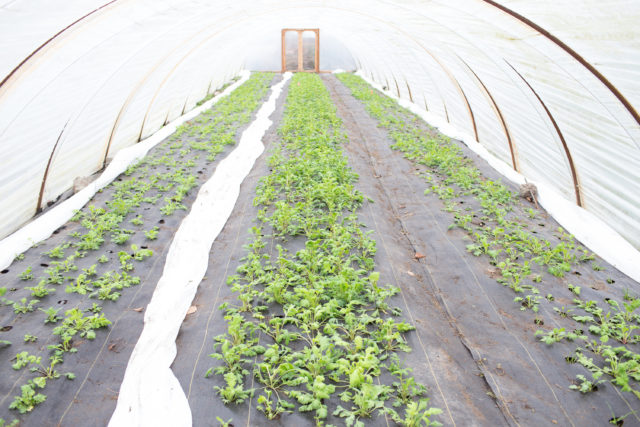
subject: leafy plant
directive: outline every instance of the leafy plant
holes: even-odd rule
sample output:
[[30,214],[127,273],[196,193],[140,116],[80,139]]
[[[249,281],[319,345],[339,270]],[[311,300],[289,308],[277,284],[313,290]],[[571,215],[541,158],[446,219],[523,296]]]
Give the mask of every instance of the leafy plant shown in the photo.
[[606,381],[604,380],[597,380],[595,383],[586,379],[586,377],[580,374],[576,375],[576,377],[579,381],[578,385],[573,384],[568,388],[579,391],[584,394],[597,390],[597,385]]
[[32,268],[30,265],[26,270],[22,272],[19,276],[20,279],[25,281],[33,279]]
[[25,334],[24,337],[24,342],[35,342],[38,338],[38,337],[33,335],[27,334]]
[[151,229],[145,232],[145,237],[149,240],[156,240],[159,232],[159,227],[156,226]]
[[37,392],[37,388],[43,388],[46,382],[43,378],[36,378],[21,386],[21,396],[15,396],[14,400],[8,408],[17,410],[22,414],[30,412],[39,404],[46,400],[46,395]]
[[57,323],[62,317],[58,315],[59,310],[61,309],[56,309],[52,307],[50,307],[45,310],[41,308],[39,308],[39,310],[45,313],[47,317],[45,319],[44,323]]
[[[268,160],[271,173],[260,180],[254,201],[259,210],[259,225],[251,229],[253,239],[245,246],[247,253],[237,274],[228,278],[228,283],[238,296],[237,304],[223,304],[228,333],[216,337],[212,357],[220,363],[205,375],[221,375],[227,386],[214,388],[225,403],[239,402],[256,392],[258,409],[270,420],[296,409],[302,412],[313,412],[316,423],[322,426],[330,411],[328,401],[337,394],[344,403],[331,409],[334,415],[344,418],[347,425],[362,425],[362,420],[377,414],[389,413],[388,403],[399,402],[398,417],[410,423],[418,419],[422,422],[438,412],[422,403],[407,406],[425,390],[400,365],[394,353],[411,350],[404,336],[415,328],[411,325],[393,318],[400,312],[387,301],[399,290],[378,284],[380,276],[374,269],[375,241],[364,232],[356,213],[365,198],[355,187],[357,176],[349,167],[339,145],[346,139],[328,93],[317,76],[297,74],[288,94],[287,105],[279,131],[281,142]],[[385,366],[399,376],[394,387],[376,383]],[[267,252],[262,229],[271,229],[277,255]],[[290,253],[283,245],[291,238],[297,238],[302,246]],[[266,347],[258,346],[256,331],[261,331]],[[250,376],[256,388],[248,390],[245,385]]]
[[64,258],[64,249],[66,249],[62,246],[57,246],[45,253],[45,254],[49,256],[49,258],[55,258],[59,259]]
[[28,301],[27,298],[23,298],[16,302],[13,302],[12,306],[16,314],[24,314],[35,310],[35,305],[40,301],[37,299],[33,299]]

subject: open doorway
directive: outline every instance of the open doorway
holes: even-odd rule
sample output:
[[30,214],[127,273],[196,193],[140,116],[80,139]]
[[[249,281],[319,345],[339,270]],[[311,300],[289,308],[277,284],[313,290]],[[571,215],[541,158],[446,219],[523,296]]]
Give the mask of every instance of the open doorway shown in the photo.
[[282,47],[281,52],[282,72],[288,71],[299,72],[319,72],[319,29],[282,29],[281,41]]

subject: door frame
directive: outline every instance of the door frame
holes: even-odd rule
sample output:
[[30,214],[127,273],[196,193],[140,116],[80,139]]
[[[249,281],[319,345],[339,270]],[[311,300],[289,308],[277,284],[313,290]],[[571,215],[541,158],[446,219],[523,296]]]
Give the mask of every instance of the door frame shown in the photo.
[[[302,29],[286,28],[281,30],[281,64],[283,74],[286,70],[285,45],[285,36],[286,32],[298,32],[298,68],[295,72],[304,72],[319,73],[319,28],[306,28]],[[310,31],[315,32],[315,70],[303,70],[303,32]]]

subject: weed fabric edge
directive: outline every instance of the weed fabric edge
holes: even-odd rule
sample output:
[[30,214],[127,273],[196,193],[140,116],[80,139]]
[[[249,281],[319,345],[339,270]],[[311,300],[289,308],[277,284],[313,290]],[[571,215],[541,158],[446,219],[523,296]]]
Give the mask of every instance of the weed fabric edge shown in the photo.
[[145,313],[145,326],[131,357],[120,389],[118,404],[109,424],[113,426],[169,423],[174,426],[191,425],[191,412],[184,393],[170,368],[176,354],[175,341],[180,326],[191,304],[199,283],[206,272],[208,253],[214,240],[224,226],[237,200],[241,183],[249,172],[263,148],[261,138],[271,124],[268,118],[275,108],[275,104],[291,74],[285,73],[282,80],[272,87],[272,94],[259,110],[255,119],[242,134],[240,141],[232,152],[220,162],[213,175],[201,188],[188,216],[182,221],[169,250],[164,270]]

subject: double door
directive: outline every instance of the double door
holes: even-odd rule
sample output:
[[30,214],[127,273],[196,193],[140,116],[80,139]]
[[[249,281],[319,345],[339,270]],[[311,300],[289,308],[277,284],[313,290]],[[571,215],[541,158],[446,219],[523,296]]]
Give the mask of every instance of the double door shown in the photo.
[[288,71],[299,72],[319,72],[319,29],[282,29],[282,72]]

